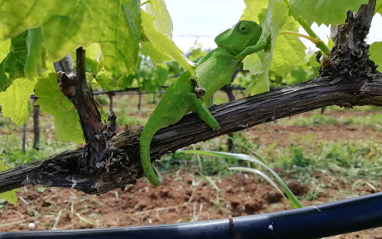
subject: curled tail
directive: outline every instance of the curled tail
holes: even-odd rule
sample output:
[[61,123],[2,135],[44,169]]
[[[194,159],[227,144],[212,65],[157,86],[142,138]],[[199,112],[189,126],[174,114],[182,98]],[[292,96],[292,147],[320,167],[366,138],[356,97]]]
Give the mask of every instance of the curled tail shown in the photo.
[[140,139],[140,154],[141,164],[144,172],[148,180],[155,186],[160,186],[162,183],[162,178],[156,168],[152,165],[150,155],[150,147],[151,141],[154,135],[160,128],[152,124],[149,120],[145,126],[141,134]]

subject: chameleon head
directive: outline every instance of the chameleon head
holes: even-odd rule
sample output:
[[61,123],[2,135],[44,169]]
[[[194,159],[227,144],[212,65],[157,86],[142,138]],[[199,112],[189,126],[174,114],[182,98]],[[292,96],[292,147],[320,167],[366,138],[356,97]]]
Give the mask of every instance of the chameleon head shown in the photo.
[[215,38],[215,43],[220,47],[224,48],[228,50],[235,55],[239,54],[242,51],[249,46],[255,45],[258,41],[261,35],[262,31],[262,27],[255,22],[251,21],[239,21],[236,25],[220,34]]

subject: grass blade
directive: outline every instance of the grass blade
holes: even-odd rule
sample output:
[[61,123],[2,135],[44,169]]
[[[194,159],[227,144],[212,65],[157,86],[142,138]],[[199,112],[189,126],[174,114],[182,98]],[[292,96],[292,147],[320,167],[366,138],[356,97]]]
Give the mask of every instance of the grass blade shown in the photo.
[[295,208],[300,208],[304,206],[301,203],[290,190],[286,185],[279,175],[259,159],[252,157],[248,155],[235,153],[217,152],[213,151],[191,150],[189,151],[183,151],[184,153],[188,153],[206,155],[220,157],[224,157],[234,159],[246,160],[247,161],[253,162],[262,166],[268,170],[275,178],[280,185],[283,190]]

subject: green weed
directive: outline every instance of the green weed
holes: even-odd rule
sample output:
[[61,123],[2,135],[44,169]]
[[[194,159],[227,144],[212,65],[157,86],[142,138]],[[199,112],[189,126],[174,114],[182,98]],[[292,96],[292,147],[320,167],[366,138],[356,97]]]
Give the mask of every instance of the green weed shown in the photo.
[[1,115],[0,116],[0,127],[4,127],[9,125],[11,124],[11,120],[8,118],[6,118]]
[[[207,151],[201,151],[195,150],[193,151],[185,151],[188,153],[197,154],[197,158],[200,155],[205,155],[214,156],[220,158],[236,160],[236,161],[241,160],[248,161],[258,165],[262,167],[262,171],[253,168],[247,167],[230,167],[229,170],[236,170],[242,172],[248,172],[258,174],[271,184],[275,189],[279,191],[281,195],[282,195],[292,204],[294,208],[300,208],[303,206],[300,202],[287,186],[280,176],[265,163],[263,158],[260,157],[259,159],[243,154],[239,154],[219,152]],[[282,191],[279,187],[265,172],[269,172],[276,180],[282,189]]]
[[109,100],[107,95],[96,95],[95,98],[98,103],[103,106],[108,106],[109,104]]
[[366,105],[364,106],[355,106],[351,108],[348,108],[336,106],[331,106],[325,107],[325,111],[329,112],[332,111],[356,111],[360,112],[377,111],[382,111],[382,109],[381,107]]
[[[315,181],[313,174],[317,171],[330,175],[335,175],[355,180],[363,179],[378,180],[382,172],[382,147],[379,142],[367,141],[361,141],[357,142],[347,141],[319,141],[315,140],[314,135],[308,135],[295,142],[287,147],[280,147],[276,143],[265,145],[254,143],[248,140],[240,134],[235,134],[234,139],[234,152],[253,155],[252,149],[254,149],[265,158],[267,165],[271,168],[278,168],[283,170],[288,177],[295,178],[302,184],[310,184],[313,180],[317,186],[324,188],[326,185],[319,181]],[[241,162],[230,158],[215,158],[199,156],[200,158],[179,151],[164,157],[156,163],[161,171],[169,172],[176,168],[183,167],[194,174],[199,172],[204,175],[218,175],[222,177],[234,174],[235,173],[226,169],[232,167],[246,167],[256,169],[260,169],[258,165],[247,161]],[[221,145],[226,143],[226,137],[220,137],[216,139],[187,148],[190,150],[204,150],[209,149],[218,150],[223,147]]]

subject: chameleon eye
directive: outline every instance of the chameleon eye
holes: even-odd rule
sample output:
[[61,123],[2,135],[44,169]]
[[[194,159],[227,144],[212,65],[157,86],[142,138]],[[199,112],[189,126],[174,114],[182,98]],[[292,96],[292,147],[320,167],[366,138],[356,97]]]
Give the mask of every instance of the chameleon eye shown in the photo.
[[250,25],[246,22],[242,22],[238,25],[238,29],[239,33],[246,34],[250,31]]

